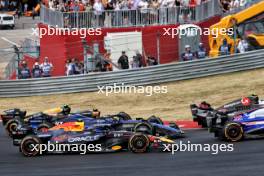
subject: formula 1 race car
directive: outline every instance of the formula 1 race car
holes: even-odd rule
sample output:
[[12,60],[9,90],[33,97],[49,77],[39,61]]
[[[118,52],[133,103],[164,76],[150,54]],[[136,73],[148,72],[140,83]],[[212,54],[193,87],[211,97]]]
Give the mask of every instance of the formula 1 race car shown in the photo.
[[[80,114],[74,114],[67,117],[61,120],[56,122],[56,125],[51,128],[54,129],[68,129],[69,124],[77,122],[83,122],[85,130],[90,130],[92,129],[98,131],[102,131],[106,128],[113,131],[125,131],[140,132],[146,134],[158,136],[164,136],[173,139],[184,137],[184,132],[174,123],[170,123],[166,126],[160,118],[153,116],[150,117],[146,120],[139,118],[135,120],[124,120],[122,117],[121,119],[119,114],[115,115],[110,115],[102,117],[96,118],[84,116]],[[23,130],[23,136],[31,134],[37,134],[38,130],[29,125],[19,125],[16,130],[12,132],[12,136],[16,135],[21,132],[21,127]],[[48,129],[42,130],[42,132],[48,131]]]
[[3,112],[5,113],[0,115],[0,116],[2,120],[2,123],[6,130],[9,135],[11,135],[13,131],[15,131],[18,125],[25,124],[29,124],[34,128],[40,128],[38,129],[46,128],[50,128],[53,121],[55,121],[60,118],[66,116],[70,113],[71,109],[68,105],[64,105],[64,106],[57,108],[50,109],[43,112],[36,113],[28,116],[26,116],[27,112],[16,108],[14,109],[10,109]]
[[[167,125],[164,124],[162,120],[158,117],[154,116],[152,116],[147,119],[139,118],[128,120],[124,120],[123,118],[119,118],[119,116],[113,115],[108,115],[108,116],[97,118],[98,119],[92,118],[87,118],[89,117],[79,119],[79,121],[84,121],[85,127],[87,129],[92,129],[96,128],[96,129],[100,130],[101,127],[105,127],[105,126],[110,128],[114,131],[128,131],[139,132],[143,132],[147,134],[158,136],[165,136],[171,139],[174,139],[179,138],[184,136],[184,132],[179,128],[177,124],[172,122]],[[76,118],[75,120],[71,120],[71,116],[70,118],[64,120],[62,124],[65,122],[76,121]],[[58,124],[57,128],[61,128]]]
[[[10,136],[12,136],[12,132],[16,131],[17,126],[26,124],[35,129],[35,130],[42,131],[52,127],[58,123],[61,123],[65,121],[76,121],[77,119],[89,117],[87,118],[95,118],[100,117],[100,113],[101,112],[96,109],[92,110],[93,111],[88,110],[77,113],[70,113],[71,109],[68,105],[64,105],[63,107],[50,109],[43,112],[36,113],[28,116],[26,116],[26,111],[22,111],[19,109],[12,109],[4,111],[6,113],[2,115],[1,114],[2,122],[7,132]],[[131,119],[131,117],[127,114],[123,112],[118,113],[114,116],[121,118],[125,120]]]
[[217,108],[216,109],[212,108],[210,104],[204,101],[199,104],[198,106],[194,104],[192,104],[190,105],[191,111],[193,117],[193,121],[198,122],[198,124],[202,126],[204,128],[208,127],[206,118],[209,116],[207,115],[215,111],[216,111],[225,115],[232,117],[237,113],[241,113],[246,111],[249,110],[264,107],[264,102],[261,100],[258,99],[260,98],[256,95],[252,95],[250,96],[238,99],[224,105]]
[[212,113],[211,113],[209,117],[207,117],[207,122],[210,133],[211,132],[215,134],[215,137],[217,137],[222,140],[225,140],[235,142],[242,140],[245,137],[253,136],[255,137],[257,136],[264,137],[264,108],[256,108],[256,109],[244,111],[244,112],[236,114],[235,116],[231,117],[225,114],[216,111]]
[[20,110],[16,110],[11,111],[4,116],[2,114],[2,119],[9,119],[9,121],[3,120],[3,122],[8,133],[12,137],[13,132],[16,132],[18,126],[24,126],[29,129],[29,133],[35,133],[38,131],[46,131],[50,128],[56,125],[66,123],[64,122],[68,122],[85,121],[85,128],[90,129],[96,127],[100,130],[100,126],[111,126],[113,130],[117,130],[119,131],[123,130],[130,131],[139,131],[142,129],[147,129],[149,134],[161,136],[166,136],[173,139],[183,136],[183,131],[174,123],[169,123],[169,125],[164,125],[162,120],[158,117],[152,116],[145,120],[141,118],[137,118],[136,120],[132,120],[130,116],[127,113],[123,112],[113,115],[108,115],[100,118],[100,111],[96,110],[90,111],[89,110],[78,113],[70,113],[70,106],[63,106],[60,111],[56,109],[57,115],[55,116],[50,115],[43,113],[39,113],[23,118],[20,114],[24,115],[26,113]]
[[[85,145],[92,145],[93,149],[86,152],[114,152],[124,150],[129,150],[135,153],[141,153],[153,150],[160,150],[164,149],[164,144],[174,144],[174,141],[168,139],[163,137],[158,137],[144,134],[140,133],[136,133],[127,131],[113,131],[106,127],[100,131],[93,129],[86,130],[83,122],[69,122],[63,125],[69,127],[62,129],[52,128],[47,132],[39,132],[34,135],[28,135],[22,138],[18,135],[14,135],[13,142],[14,145],[19,146],[20,150],[24,156],[35,156],[44,153],[80,153],[80,150],[76,150],[76,146]],[[64,145],[64,150],[58,150],[46,151],[41,151],[43,143],[45,145],[53,145],[60,146]],[[65,145],[67,145],[68,149],[65,149]],[[23,128],[19,131],[22,132]],[[72,147],[75,147],[74,151]],[[55,147],[56,149],[59,147]]]

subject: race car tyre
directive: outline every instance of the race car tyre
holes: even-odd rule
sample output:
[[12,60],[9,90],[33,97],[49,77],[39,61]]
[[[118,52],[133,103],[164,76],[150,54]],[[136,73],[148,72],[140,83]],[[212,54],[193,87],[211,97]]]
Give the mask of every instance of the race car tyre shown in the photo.
[[151,123],[154,123],[158,124],[163,125],[163,122],[160,118],[153,115],[154,116],[151,116],[146,120]]
[[9,136],[12,137],[12,133],[16,131],[19,124],[20,123],[18,119],[13,119],[9,120],[5,125],[5,128]]
[[40,146],[41,142],[39,138],[35,136],[31,135],[24,137],[23,140],[21,142],[20,146],[20,150],[24,156],[30,157],[37,156],[40,152]]
[[120,120],[131,120],[132,119],[129,114],[128,114],[124,112],[119,112],[116,116],[120,118]]
[[134,134],[134,135],[130,137],[129,144],[128,143],[129,147],[128,145],[130,151],[134,153],[143,153],[147,152],[147,149],[148,151],[150,145],[150,141],[148,137],[146,135],[142,134]]
[[223,129],[224,137],[229,141],[236,142],[242,140],[242,139],[244,135],[244,133],[243,128],[241,124],[236,122],[227,122],[224,127]]
[[39,133],[40,132],[47,132],[49,128],[53,127],[54,125],[48,122],[43,122],[45,123],[40,124],[37,129]]
[[145,134],[153,134],[153,128],[151,124],[144,122],[140,123],[138,123],[134,128],[134,132],[139,132]]

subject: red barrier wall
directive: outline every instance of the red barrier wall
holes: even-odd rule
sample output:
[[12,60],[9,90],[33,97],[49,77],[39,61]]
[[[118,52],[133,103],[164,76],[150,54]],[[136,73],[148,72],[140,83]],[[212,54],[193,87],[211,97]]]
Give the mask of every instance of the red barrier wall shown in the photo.
[[[87,36],[86,39],[88,45],[92,46],[93,43],[98,43],[100,52],[103,53],[105,52],[104,45],[104,38],[108,32],[123,32],[142,31],[142,40],[145,53],[149,56],[150,55],[157,57],[157,36],[159,33],[160,39],[160,64],[177,61],[179,57],[178,48],[178,37],[173,38],[168,35],[163,35],[164,31],[163,27],[164,28],[175,28],[179,25],[177,24],[174,25],[158,26],[134,27],[120,28],[108,28],[102,29],[102,35]],[[59,36],[51,35],[53,36],[44,35],[40,40],[40,62],[43,62],[43,58],[47,55],[54,66],[53,76],[57,76],[64,75],[65,71],[65,63],[67,59],[72,58],[76,58],[83,61],[83,48],[81,39],[79,35],[71,35]],[[196,24],[202,28],[209,27],[220,20],[219,15],[208,20]],[[202,36],[202,40],[209,51],[208,40],[208,36]],[[39,24],[39,28],[47,28],[47,25]]]

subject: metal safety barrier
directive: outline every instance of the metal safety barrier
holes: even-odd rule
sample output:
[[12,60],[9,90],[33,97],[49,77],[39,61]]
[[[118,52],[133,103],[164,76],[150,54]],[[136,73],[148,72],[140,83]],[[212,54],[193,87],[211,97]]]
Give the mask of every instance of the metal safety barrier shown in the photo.
[[155,25],[165,25],[170,24],[183,23],[198,22],[209,18],[218,15],[223,14],[218,0],[210,0],[194,7],[186,7],[184,6],[160,8],[143,8],[134,10],[128,9],[117,10],[113,10],[95,11],[95,10],[79,12],[61,12],[56,10],[52,10],[42,5],[40,14],[41,22],[55,27],[56,26],[60,28],[95,28],[112,27],[110,28],[119,27],[144,26]]
[[242,54],[227,56],[222,56],[216,59],[206,59],[160,65],[138,69],[122,70],[113,72],[91,73],[84,75],[78,75],[66,77],[59,77],[45,78],[22,80],[6,80],[0,81],[0,97],[16,97],[23,96],[44,95],[55,94],[70,93],[83,92],[96,91],[100,88],[97,86],[115,85],[113,84],[121,85],[119,84],[132,85],[150,85],[174,81],[190,79],[213,75],[260,68],[264,68],[264,50],[256,50],[258,51],[253,51]]

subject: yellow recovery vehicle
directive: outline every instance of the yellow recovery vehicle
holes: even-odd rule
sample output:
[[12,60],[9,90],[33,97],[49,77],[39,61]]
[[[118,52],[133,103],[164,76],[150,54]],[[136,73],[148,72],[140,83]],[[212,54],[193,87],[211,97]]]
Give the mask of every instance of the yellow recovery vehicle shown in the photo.
[[[209,38],[210,54],[209,52],[210,57],[215,57],[220,55],[219,49],[222,44],[225,38],[230,47],[230,54],[234,53],[235,47],[243,36],[248,40],[250,50],[264,48],[264,1],[262,1],[249,7],[235,14],[229,15],[223,18],[219,22],[215,24],[210,27],[210,31],[215,31],[210,33]],[[224,36],[223,34],[223,30],[228,31]]]

